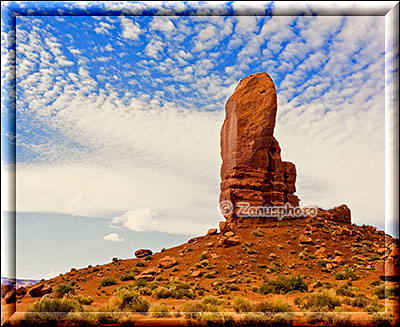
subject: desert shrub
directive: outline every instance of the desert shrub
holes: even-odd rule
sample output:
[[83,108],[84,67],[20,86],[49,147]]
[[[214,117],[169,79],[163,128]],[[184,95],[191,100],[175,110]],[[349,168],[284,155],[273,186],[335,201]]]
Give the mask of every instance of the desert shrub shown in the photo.
[[209,296],[205,296],[202,300],[202,304],[206,305],[210,304],[213,305],[217,305],[221,304],[222,301],[217,298],[218,297],[211,295],[207,295]]
[[334,291],[330,290],[322,290],[322,291],[311,295],[311,297],[306,298],[302,303],[302,307],[312,312],[327,311],[331,311],[337,306],[341,306],[341,301],[336,295]]
[[346,266],[347,267],[344,267],[342,271],[335,274],[334,276],[336,280],[343,280],[347,279],[356,280],[360,278],[355,274],[353,270]]
[[374,294],[378,296],[379,299],[383,299],[392,298],[398,297],[399,292],[399,288],[397,287],[389,287],[385,284],[383,284],[374,288]]
[[139,261],[136,263],[136,267],[141,267],[145,266],[145,263],[141,261]]
[[110,277],[106,277],[101,280],[99,285],[101,286],[99,287],[104,287],[114,285],[116,284],[116,280],[114,278]]
[[212,279],[210,278],[215,278],[216,274],[215,272],[209,272],[205,274],[204,277],[207,278]]
[[154,290],[153,289],[152,296],[153,297],[159,299],[163,299],[167,298],[171,296],[171,292],[168,288],[161,286],[160,286]]
[[234,298],[233,303],[233,308],[234,308],[236,312],[251,312],[252,310],[252,306],[248,299],[240,297],[236,297],[238,298]]
[[388,313],[376,313],[372,315],[371,320],[371,324],[374,326],[391,326],[391,323],[393,319],[392,315]]
[[120,280],[123,281],[134,280],[138,273],[138,269],[136,268],[134,268],[126,271],[120,276]]
[[21,326],[55,326],[62,319],[66,319],[69,314],[76,312],[82,312],[83,310],[82,306],[80,305],[78,301],[71,299],[52,299],[44,297],[29,307],[24,317],[21,322]]
[[345,285],[340,285],[339,289],[336,291],[337,295],[345,296],[350,297],[355,297],[355,292],[354,294],[349,286],[350,285],[344,284]]
[[300,275],[296,276],[292,276],[291,278],[287,278],[280,275],[276,280],[268,280],[263,283],[259,289],[258,287],[258,292],[262,294],[271,294],[269,293],[278,294],[283,294],[288,293],[293,291],[297,291],[304,292],[308,290],[308,284],[304,282],[303,277]]
[[152,316],[157,318],[166,317],[171,317],[171,315],[169,312],[167,304],[165,302],[161,302],[161,303],[153,305],[150,310],[152,312]]
[[56,296],[60,298],[61,298],[65,295],[72,294],[74,293],[74,289],[71,285],[63,284],[59,284],[57,287],[56,292]]
[[364,312],[365,311],[369,313],[374,313],[378,312],[385,311],[385,306],[381,304],[377,301],[370,301],[370,303],[364,308]]
[[269,301],[265,301],[254,304],[253,309],[254,312],[263,312],[265,313],[270,312],[274,313],[281,312],[290,312],[294,311],[292,306],[289,304],[278,299],[270,302]]
[[109,305],[109,311],[120,311],[137,312],[141,312],[141,313],[149,311],[149,302],[141,296],[138,292],[124,288],[118,288],[114,293],[110,300]]
[[202,253],[200,257],[201,260],[206,260],[208,257],[209,256],[205,253]]
[[262,237],[264,235],[264,231],[263,233],[262,229],[259,228],[257,229],[256,230],[252,232],[252,236],[253,235],[257,237]]
[[331,313],[325,313],[324,316],[324,322],[330,325],[335,326],[353,326],[353,325],[350,321],[351,316],[349,314],[343,313],[333,312],[329,312]]
[[81,294],[76,296],[75,297],[75,298],[80,304],[85,305],[90,305],[94,301],[92,297],[85,295]]
[[317,260],[317,264],[321,266],[322,267],[326,267],[326,261],[322,259],[318,259],[320,260]]

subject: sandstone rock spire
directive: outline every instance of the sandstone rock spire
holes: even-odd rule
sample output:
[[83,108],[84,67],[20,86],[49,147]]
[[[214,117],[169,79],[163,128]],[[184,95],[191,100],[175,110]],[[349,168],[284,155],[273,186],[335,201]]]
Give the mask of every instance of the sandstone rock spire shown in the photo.
[[279,144],[273,135],[275,124],[277,108],[277,98],[274,84],[268,73],[255,73],[241,80],[233,94],[228,100],[225,107],[226,117],[221,132],[221,154],[223,163],[221,169],[221,188],[220,201],[230,201],[234,206],[236,210],[226,218],[234,217],[237,209],[237,203],[246,202],[253,206],[272,206],[283,205],[287,203],[294,207],[299,206],[299,200],[295,194],[296,170],[294,163],[282,161]]

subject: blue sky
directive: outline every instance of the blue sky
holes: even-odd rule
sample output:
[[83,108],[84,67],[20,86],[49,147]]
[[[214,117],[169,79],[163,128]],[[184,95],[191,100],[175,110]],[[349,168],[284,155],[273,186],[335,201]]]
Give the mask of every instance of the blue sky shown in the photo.
[[[385,84],[393,83],[389,75],[385,75],[385,65],[399,55],[385,45],[385,16],[270,16],[282,8],[280,3],[259,2],[249,9],[241,2],[211,4],[201,3],[148,4],[144,3],[42,3],[39,9],[28,3],[11,4],[24,12],[50,10],[53,16],[19,16],[16,20],[16,113],[17,226],[21,232],[17,246],[17,274],[21,277],[42,277],[66,271],[75,266],[108,262],[113,257],[129,257],[138,246],[158,250],[165,246],[176,245],[194,235],[200,235],[223,219],[218,211],[220,155],[219,133],[224,117],[224,105],[240,79],[252,73],[265,71],[273,78],[278,94],[278,115],[275,135],[281,146],[283,159],[295,162],[298,171],[297,192],[302,204],[313,204],[329,208],[345,203],[352,209],[353,222],[385,228]],[[164,14],[191,10],[205,16],[98,16],[104,14],[154,13],[161,8]],[[2,21],[2,54],[5,58],[10,51],[6,46],[12,36]],[[56,259],[62,249],[50,246],[56,239],[74,254],[62,261]],[[12,158],[2,151],[2,168],[5,173],[13,174]],[[6,144],[15,138],[7,127],[2,127],[2,143]],[[249,16],[210,16],[210,11],[227,14],[249,10]],[[86,16],[54,16],[58,10],[84,12]],[[4,63],[3,81],[13,62]],[[81,251],[86,234],[89,251]],[[8,118],[7,111],[2,111],[2,117]],[[36,251],[28,247],[33,241]]]

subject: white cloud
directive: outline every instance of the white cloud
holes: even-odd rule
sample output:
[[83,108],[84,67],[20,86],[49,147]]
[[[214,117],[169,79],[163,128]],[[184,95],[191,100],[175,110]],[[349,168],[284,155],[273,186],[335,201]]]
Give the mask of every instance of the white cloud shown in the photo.
[[170,33],[174,31],[175,27],[174,23],[172,22],[170,18],[166,17],[159,16],[155,16],[150,24],[151,29],[161,31],[165,33]]
[[148,208],[139,208],[141,209],[132,210],[125,212],[122,216],[116,217],[112,220],[113,225],[114,224],[122,223],[124,227],[125,227],[133,231],[144,232],[157,230],[158,220],[154,217],[156,217],[157,213]]
[[122,37],[128,39],[134,40],[138,40],[139,36],[142,32],[142,31],[138,24],[133,22],[130,18],[122,17],[120,18],[122,30]]
[[119,242],[123,242],[124,240],[122,237],[121,239],[118,233],[111,233],[107,235],[105,235],[103,239],[106,241]]
[[110,31],[109,30],[114,28],[114,26],[109,24],[105,22],[100,22],[96,28],[94,30],[97,34],[110,35]]

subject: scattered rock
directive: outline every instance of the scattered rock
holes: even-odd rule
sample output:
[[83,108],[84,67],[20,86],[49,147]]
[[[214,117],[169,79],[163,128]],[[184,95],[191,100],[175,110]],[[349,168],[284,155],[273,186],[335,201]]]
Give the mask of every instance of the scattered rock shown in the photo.
[[218,230],[216,228],[212,228],[208,230],[207,235],[213,235],[217,234]]
[[153,254],[152,250],[148,249],[140,249],[136,251],[135,251],[134,255],[138,258],[142,258]]
[[336,256],[333,260],[334,262],[339,264],[344,262],[344,260],[342,256]]
[[379,250],[378,248],[376,252],[379,254],[384,254],[386,250],[385,248],[379,248]]
[[11,285],[3,284],[1,284],[1,297],[5,297],[6,294],[12,290],[12,289]]
[[223,236],[227,237],[231,237],[235,235],[232,231],[229,231],[223,234],[225,235]]
[[312,242],[312,239],[309,237],[303,234],[302,233],[299,237],[299,242],[303,244],[307,244]]
[[27,291],[25,287],[21,287],[17,289],[16,291],[16,295],[19,299],[20,298],[24,297],[27,293]]
[[34,298],[36,297],[40,297],[44,295],[41,292],[44,286],[45,285],[38,285],[33,287],[29,290],[29,292],[30,296]]
[[15,303],[16,301],[16,291],[14,290],[10,290],[10,291],[6,293],[4,298],[6,303],[8,304],[11,303]]
[[173,266],[177,264],[177,260],[173,257],[169,256],[167,256],[163,258],[159,261],[159,267],[163,269],[167,269],[172,267]]
[[219,228],[221,232],[222,233],[223,233],[227,232],[231,230],[229,224],[226,222],[223,221],[219,223]]
[[275,259],[277,256],[277,254],[275,253],[270,253],[269,258],[271,259]]
[[52,293],[52,287],[50,286],[46,286],[42,288],[41,291],[41,296],[43,296],[43,295]]
[[326,266],[327,269],[333,269],[335,266],[331,263],[327,263]]
[[157,275],[161,273],[162,271],[161,269],[157,268],[149,268],[145,270],[140,274],[149,275]]
[[230,236],[232,237],[222,238],[220,241],[221,244],[226,247],[232,246],[236,245],[240,243],[240,239],[239,238],[235,236]]
[[314,253],[315,256],[320,259],[323,258],[327,257],[326,256],[327,251],[325,247],[321,247],[320,249],[317,249]]
[[203,274],[202,273],[200,270],[196,270],[191,273],[191,277],[199,277]]

